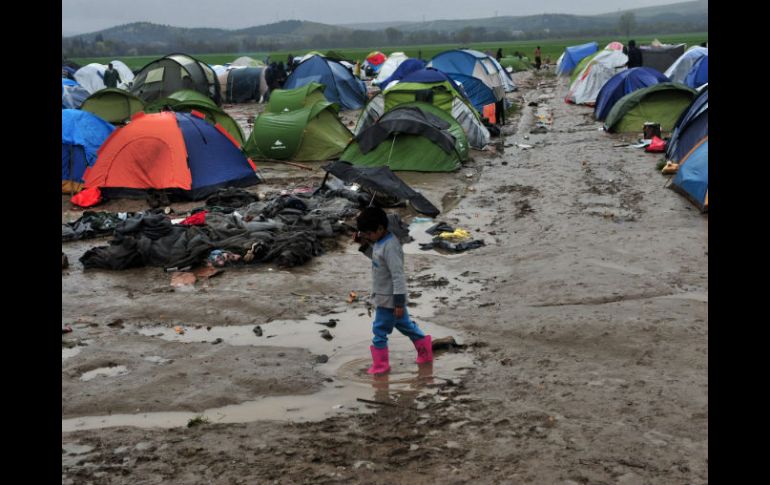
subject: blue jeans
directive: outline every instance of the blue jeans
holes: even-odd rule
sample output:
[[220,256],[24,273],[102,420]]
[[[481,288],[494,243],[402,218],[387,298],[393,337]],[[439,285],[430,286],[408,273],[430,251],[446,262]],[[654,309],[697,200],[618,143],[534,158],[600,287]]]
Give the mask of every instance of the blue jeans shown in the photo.
[[411,320],[405,306],[403,316],[399,319],[395,318],[393,309],[381,307],[376,307],[374,321],[372,325],[372,330],[374,334],[373,343],[374,347],[380,349],[387,348],[388,336],[392,332],[394,327],[404,335],[408,337],[413,341],[423,338],[425,335],[419,328],[415,322]]

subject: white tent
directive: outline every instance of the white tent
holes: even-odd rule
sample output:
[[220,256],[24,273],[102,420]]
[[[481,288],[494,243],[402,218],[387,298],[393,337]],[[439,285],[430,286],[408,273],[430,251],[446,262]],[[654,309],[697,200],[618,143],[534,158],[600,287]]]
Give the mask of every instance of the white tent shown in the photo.
[[[92,63],[80,68],[74,75],[76,81],[91,94],[106,87],[103,81],[104,72],[106,71],[107,65],[96,63]],[[134,79],[134,74],[123,61],[112,60],[113,68],[118,71],[121,81],[117,87],[121,89],[128,90]]]
[[678,58],[664,73],[672,82],[684,82],[689,72],[695,63],[702,57],[708,55],[708,48],[698,46],[694,46],[689,49]]
[[392,75],[401,63],[409,58],[402,52],[393,52],[382,65],[376,78],[373,82],[374,85],[378,85]]
[[230,65],[232,66],[253,67],[263,67],[265,66],[264,62],[257,60],[247,56],[242,56],[233,61]]
[[92,94],[97,91],[105,88],[103,80],[103,76],[107,66],[97,63],[92,63],[78,69],[74,75],[74,77],[78,84]]
[[490,57],[498,69],[498,72],[506,92],[514,92],[517,88],[510,77],[507,70],[494,58]]
[[[134,79],[134,75],[132,71],[126,64],[121,61],[117,60],[111,61],[114,69],[118,71],[121,81],[117,87],[121,89],[128,90],[130,87]],[[106,71],[106,65],[105,68]]]
[[609,79],[622,70],[626,69],[625,65],[628,61],[628,56],[617,50],[603,50],[591,59],[582,70],[575,79],[566,97],[566,101],[578,104],[586,104],[591,105],[595,104],[599,91]]

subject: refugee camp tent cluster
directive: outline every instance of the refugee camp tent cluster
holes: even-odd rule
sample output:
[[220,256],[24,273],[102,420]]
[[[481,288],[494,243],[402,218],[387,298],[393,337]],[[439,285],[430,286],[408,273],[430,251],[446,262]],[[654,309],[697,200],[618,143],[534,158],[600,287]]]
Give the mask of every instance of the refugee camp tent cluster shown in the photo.
[[670,186],[683,194],[703,211],[708,209],[708,49],[697,45],[685,51],[683,44],[667,45],[655,41],[648,46],[641,46],[643,67],[626,68],[627,56],[618,50],[619,43],[612,43],[599,52],[595,52],[595,42],[566,48],[559,61],[558,72],[562,75],[572,74],[572,80],[566,101],[577,104],[594,105],[594,115],[597,120],[604,121],[603,130],[614,133],[640,133],[648,122],[657,125],[661,132],[672,133],[666,148],[667,165],[663,173],[677,173]]
[[443,171],[456,170],[469,157],[469,147],[483,149],[490,141],[490,131],[484,124],[504,123],[505,93],[516,89],[507,71],[490,55],[467,49],[455,49],[436,54],[427,64],[417,59],[400,60],[398,65],[388,77],[375,80],[382,91],[372,98],[361,113],[354,131],[355,138],[340,157],[355,164],[369,166],[386,165],[396,170]]
[[[381,89],[362,110],[354,131],[354,137],[339,155],[340,159],[362,166],[387,166],[394,170],[437,171],[457,170],[468,157],[468,147],[482,148],[489,142],[490,134],[478,112],[486,113],[489,122],[502,122],[504,93],[516,89],[508,74],[491,56],[467,49],[447,51],[436,56],[427,64],[419,59],[409,59],[402,53],[393,53],[389,58],[376,50],[365,58],[370,66],[378,66],[379,74],[371,83]],[[339,104],[341,110],[362,108],[366,99],[366,85],[336,61],[311,53],[292,72],[284,86],[290,91],[301,87],[324,85],[323,93],[327,101]],[[302,133],[298,128],[307,124],[304,136],[317,136],[311,119],[324,110],[320,107],[308,111],[309,115],[296,113],[277,113],[270,109],[257,118],[253,134],[247,145],[247,153],[254,158],[266,157],[268,153],[292,154],[295,160],[301,159]],[[296,117],[294,123],[278,123],[279,118],[288,120],[290,116]],[[341,130],[337,127],[330,131],[341,137]],[[335,123],[327,121],[329,127],[336,127]],[[314,87],[307,92],[316,92],[319,88]]]

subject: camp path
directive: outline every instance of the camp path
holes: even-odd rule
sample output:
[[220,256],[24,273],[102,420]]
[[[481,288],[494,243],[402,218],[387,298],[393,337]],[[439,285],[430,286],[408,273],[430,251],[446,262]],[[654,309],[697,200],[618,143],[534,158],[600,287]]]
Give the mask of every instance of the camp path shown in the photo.
[[[456,173],[429,176],[399,174],[443,209],[439,219],[485,240],[485,246],[454,257],[409,250],[406,261],[415,313],[440,332],[434,337],[459,336],[465,348],[438,356],[433,376],[413,393],[373,380],[366,402],[357,401],[362,412],[346,412],[320,421],[254,420],[173,428],[120,426],[62,433],[62,483],[196,483],[433,484],[439,479],[445,484],[707,483],[708,221],[689,202],[664,186],[666,180],[653,168],[659,157],[620,144],[634,140],[604,134],[588,108],[565,104],[566,82],[543,73],[516,73],[519,91],[508,95],[521,106],[493,145]],[[320,336],[318,322],[347,309],[349,290],[368,291],[368,263],[346,241],[304,266],[287,271],[274,268],[229,269],[188,291],[170,290],[169,275],[153,268],[84,274],[75,261],[94,242],[63,245],[72,267],[63,277],[63,320],[74,324],[62,352],[63,420],[111,413],[197,412],[263,396],[311,396],[329,384],[325,375],[319,352],[298,346],[237,345],[226,332],[197,340],[204,332],[260,326],[268,337],[271,323],[319,315],[306,323]],[[273,182],[257,191],[318,181],[318,175],[264,165]],[[346,371],[367,365],[350,354],[339,363]],[[366,312],[356,301],[352,318],[368,328]],[[467,357],[469,362],[442,369],[452,355]],[[189,330],[181,337],[168,336],[177,325]],[[335,375],[332,387],[351,376]]]

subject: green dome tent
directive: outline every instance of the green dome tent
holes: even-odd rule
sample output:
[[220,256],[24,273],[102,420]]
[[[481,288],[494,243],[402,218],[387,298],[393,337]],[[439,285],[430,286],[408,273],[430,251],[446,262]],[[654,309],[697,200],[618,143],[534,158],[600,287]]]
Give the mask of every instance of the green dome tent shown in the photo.
[[83,103],[79,109],[90,112],[113,124],[122,124],[131,118],[135,113],[145,110],[145,103],[140,99],[128,92],[124,90],[116,88],[105,88],[90,95]]
[[326,88],[323,84],[312,83],[295,89],[287,90],[275,90],[271,95],[264,112],[256,117],[253,129],[244,147],[244,152],[253,159],[308,161],[315,161],[337,159],[353,136],[337,116],[338,105],[326,101],[322,91]]
[[375,123],[361,132],[345,150],[340,158],[355,165],[368,166],[388,166],[392,171],[404,170],[429,172],[444,171],[452,171],[460,168],[462,162],[468,159],[468,142],[463,129],[453,117],[441,109],[423,102],[414,102],[399,105],[385,114]]
[[354,131],[356,136],[376,122],[382,115],[403,104],[419,101],[428,103],[451,115],[463,128],[470,146],[481,149],[489,143],[490,136],[489,132],[480,119],[476,110],[464,96],[455,89],[448,80],[434,82],[400,82],[392,84],[370,101],[360,115]]
[[209,98],[197,92],[190,90],[180,90],[169,95],[169,97],[157,100],[147,105],[145,111],[148,113],[156,113],[161,111],[165,108],[169,108],[176,112],[189,112],[194,110],[203,114],[206,120],[213,124],[220,124],[240,146],[244,146],[245,138],[241,129],[237,122],[218,106]]
[[659,123],[662,131],[671,131],[683,111],[688,108],[693,99],[697,95],[697,91],[679,83],[664,82],[633,91],[617,101],[608,114],[604,124],[604,131],[625,133],[630,132],[641,132],[645,122],[652,122]]
[[303,86],[293,89],[279,89],[272,92],[264,112],[271,113],[278,113],[305,108],[311,106],[320,101],[325,103],[326,99],[324,95],[325,86],[322,83],[312,82]]

